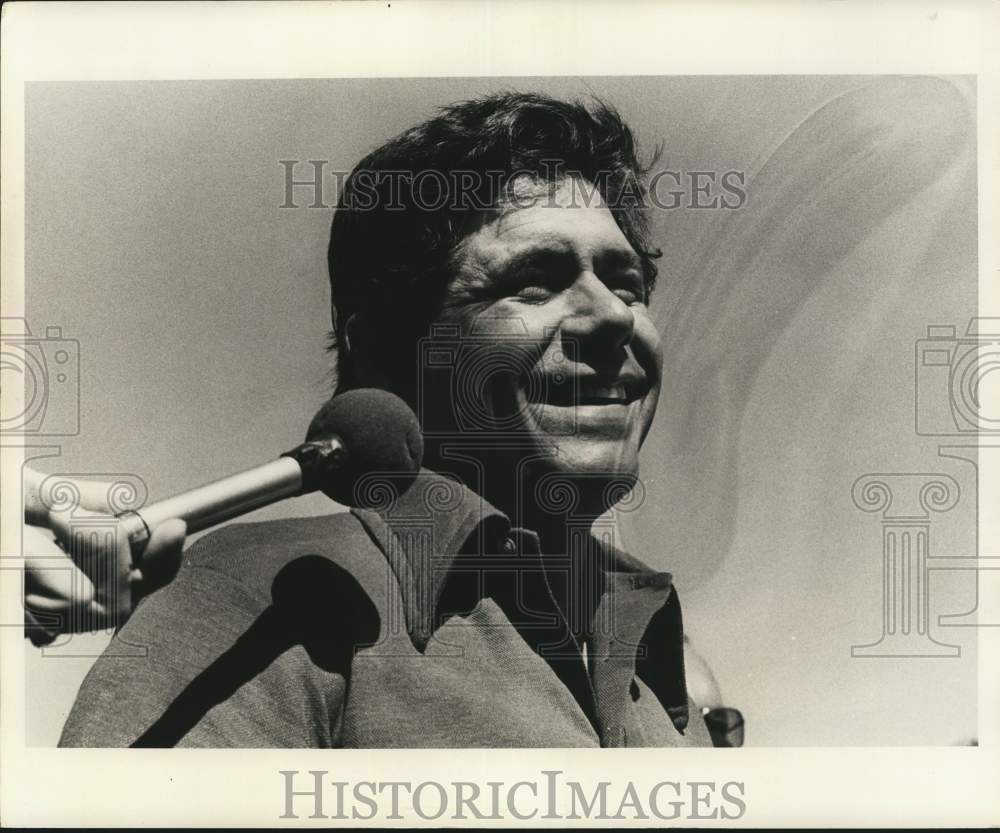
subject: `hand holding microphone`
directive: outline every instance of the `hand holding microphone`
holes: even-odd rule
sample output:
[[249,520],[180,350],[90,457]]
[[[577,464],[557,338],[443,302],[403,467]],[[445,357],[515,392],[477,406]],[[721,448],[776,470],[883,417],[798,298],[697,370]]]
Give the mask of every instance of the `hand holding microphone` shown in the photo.
[[[50,642],[61,632],[96,629],[124,623],[138,599],[171,581],[179,568],[184,537],[275,502],[319,490],[340,503],[351,506],[364,504],[356,486],[367,473],[381,472],[412,480],[420,469],[423,441],[416,416],[401,399],[381,389],[359,389],[336,396],[323,406],[310,423],[305,442],[278,459],[119,515],[114,545],[82,547],[73,545],[70,513],[50,513],[38,494],[43,475],[29,470],[25,501],[26,586],[26,633],[37,646]],[[108,515],[106,501],[92,499],[100,485],[80,482],[81,509]],[[63,557],[69,570],[52,570],[52,557]],[[84,617],[67,615],[81,606],[90,613]],[[38,527],[48,527],[62,548]]]
[[26,466],[24,482],[24,522],[23,537],[25,569],[24,582],[25,633],[35,646],[49,645],[61,634],[105,629],[124,622],[138,600],[170,582],[179,570],[186,531],[184,521],[172,518],[156,527],[146,546],[141,568],[134,567],[125,528],[119,524],[112,539],[102,536],[73,536],[73,525],[87,518],[96,520],[111,515],[108,499],[110,484],[59,477],[60,485],[70,485],[79,497],[78,504],[69,511],[54,511],[41,496],[45,475]]

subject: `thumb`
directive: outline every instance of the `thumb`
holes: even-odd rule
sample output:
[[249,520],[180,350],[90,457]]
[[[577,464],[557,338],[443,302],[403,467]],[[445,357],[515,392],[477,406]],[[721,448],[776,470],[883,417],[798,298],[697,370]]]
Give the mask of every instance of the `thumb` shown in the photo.
[[139,595],[146,595],[168,584],[176,575],[181,565],[183,548],[186,536],[186,523],[179,519],[170,519],[157,526],[153,532],[139,562],[139,576],[134,576],[140,580]]

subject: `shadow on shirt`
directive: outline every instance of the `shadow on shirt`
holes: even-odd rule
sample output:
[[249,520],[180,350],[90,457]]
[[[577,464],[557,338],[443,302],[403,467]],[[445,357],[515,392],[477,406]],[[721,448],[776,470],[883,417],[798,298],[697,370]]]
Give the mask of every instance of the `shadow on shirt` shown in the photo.
[[231,698],[239,688],[253,679],[290,648],[301,645],[314,664],[325,671],[348,677],[353,656],[358,648],[376,643],[380,630],[380,617],[374,605],[354,576],[330,560],[317,555],[309,555],[292,560],[280,570],[272,584],[272,602],[232,646],[193,679],[150,728],[133,743],[133,747],[160,748],[174,747],[213,707]]

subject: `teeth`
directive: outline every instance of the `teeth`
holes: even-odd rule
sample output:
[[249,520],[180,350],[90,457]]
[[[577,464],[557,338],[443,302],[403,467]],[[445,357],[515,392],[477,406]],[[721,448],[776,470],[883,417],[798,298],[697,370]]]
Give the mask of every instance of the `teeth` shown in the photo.
[[582,395],[587,398],[618,400],[626,400],[626,391],[624,385],[602,386],[597,386],[585,385],[581,391]]

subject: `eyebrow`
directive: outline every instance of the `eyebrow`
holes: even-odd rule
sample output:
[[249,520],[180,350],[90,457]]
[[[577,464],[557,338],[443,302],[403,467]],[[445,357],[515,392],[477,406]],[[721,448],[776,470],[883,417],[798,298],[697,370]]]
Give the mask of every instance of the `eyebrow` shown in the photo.
[[597,267],[601,269],[633,269],[642,272],[642,261],[638,254],[630,246],[628,249],[620,248],[611,248],[598,253],[594,260]]
[[[537,244],[513,254],[501,266],[498,273],[499,277],[506,278],[526,269],[565,265],[568,261],[577,262],[576,254],[570,246],[554,242],[545,244]],[[636,252],[630,248],[613,247],[597,251],[593,259],[595,268],[600,271],[606,271],[610,269],[633,269],[641,272],[641,260]]]
[[535,268],[542,268],[556,266],[564,266],[570,263],[576,263],[577,259],[575,254],[569,246],[554,244],[547,244],[535,245],[517,252],[510,256],[500,267],[497,274],[501,279],[511,277],[524,270]]

